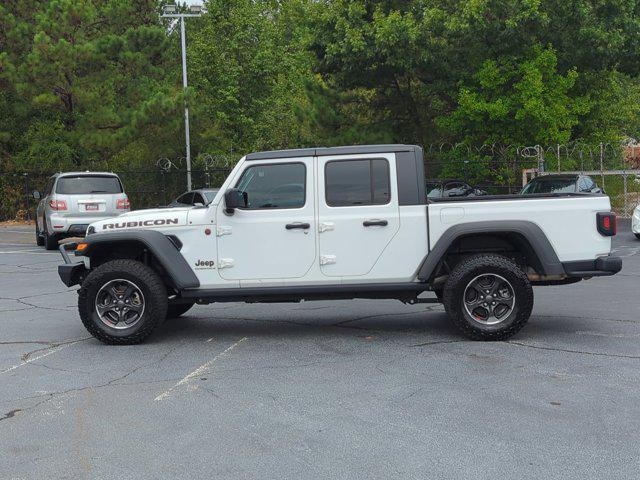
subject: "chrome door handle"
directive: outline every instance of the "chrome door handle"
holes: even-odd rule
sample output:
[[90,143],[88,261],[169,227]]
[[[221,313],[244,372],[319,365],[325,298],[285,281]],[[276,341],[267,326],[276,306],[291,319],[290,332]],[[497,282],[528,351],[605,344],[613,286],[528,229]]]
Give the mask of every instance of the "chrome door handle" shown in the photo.
[[309,223],[295,222],[295,223],[286,224],[285,228],[288,230],[295,229],[307,229],[311,228]]
[[389,221],[385,220],[371,219],[373,220],[366,220],[362,223],[364,227],[377,226],[387,226]]

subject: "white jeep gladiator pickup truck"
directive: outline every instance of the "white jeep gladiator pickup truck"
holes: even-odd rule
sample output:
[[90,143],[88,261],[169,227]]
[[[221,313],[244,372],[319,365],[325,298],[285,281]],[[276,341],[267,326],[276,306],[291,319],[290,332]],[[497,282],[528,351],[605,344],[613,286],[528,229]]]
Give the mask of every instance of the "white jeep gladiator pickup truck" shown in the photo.
[[616,218],[610,211],[609,197],[601,194],[579,193],[486,196],[427,199],[422,148],[409,145],[374,145],[277,151],[248,154],[239,161],[212,202],[206,206],[135,211],[90,224],[85,241],[60,246],[66,264],[59,266],[59,276],[67,286],[79,284],[79,314],[87,330],[103,343],[130,344],[144,341],[165,318],[181,315],[196,303],[231,302],[292,302],[334,299],[397,299],[408,304],[442,302],[453,323],[468,337],[480,340],[503,340],[521,330],[532,312],[534,285],[561,285],[596,276],[612,275],[621,270],[621,259],[610,255],[612,237],[616,232]]

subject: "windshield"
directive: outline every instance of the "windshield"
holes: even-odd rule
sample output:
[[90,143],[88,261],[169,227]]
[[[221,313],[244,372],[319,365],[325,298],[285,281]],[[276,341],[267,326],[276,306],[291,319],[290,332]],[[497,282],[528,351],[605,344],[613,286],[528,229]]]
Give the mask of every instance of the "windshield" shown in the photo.
[[214,199],[216,195],[218,190],[214,190],[216,191],[204,191],[203,193],[206,198],[207,202],[208,203],[212,202]]
[[113,194],[122,193],[122,187],[118,178],[114,176],[79,175],[77,176],[67,176],[59,178],[56,187],[56,193],[61,194],[90,194],[94,193],[107,194]]
[[576,178],[538,177],[527,184],[522,190],[521,194],[548,193],[572,193],[576,191]]

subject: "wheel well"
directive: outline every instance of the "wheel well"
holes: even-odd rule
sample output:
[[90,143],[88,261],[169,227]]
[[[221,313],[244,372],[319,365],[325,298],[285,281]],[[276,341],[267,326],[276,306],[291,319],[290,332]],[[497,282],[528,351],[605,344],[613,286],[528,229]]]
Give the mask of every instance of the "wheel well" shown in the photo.
[[484,253],[498,253],[511,259],[525,270],[530,267],[540,274],[544,273],[542,263],[535,250],[527,238],[519,232],[493,232],[492,233],[463,235],[455,239],[447,249],[440,264],[435,271],[434,277],[446,274],[455,267],[460,260],[470,255]]
[[153,269],[162,279],[165,284],[169,287],[174,287],[173,281],[167,273],[165,269],[152,250],[147,247],[143,242],[135,240],[124,240],[111,243],[96,245],[92,250],[89,255],[91,267],[93,269],[109,261],[119,259],[127,259],[139,261]]

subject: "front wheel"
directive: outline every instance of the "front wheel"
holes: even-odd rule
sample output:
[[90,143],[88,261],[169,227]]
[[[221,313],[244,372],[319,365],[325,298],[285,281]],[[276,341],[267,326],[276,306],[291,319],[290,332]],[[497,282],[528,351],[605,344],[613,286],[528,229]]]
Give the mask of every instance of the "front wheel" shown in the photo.
[[144,341],[165,319],[167,312],[167,298],[166,287],[157,273],[147,266],[135,260],[113,260],[101,265],[91,272],[84,281],[79,292],[78,304],[80,316],[85,327],[94,337],[106,344],[135,344]]
[[638,240],[639,238],[640,240],[640,233],[636,233],[634,234]]
[[520,267],[508,258],[498,255],[477,255],[461,261],[450,274],[444,289],[444,306],[453,323],[468,337],[477,340],[504,340],[512,336],[524,327],[530,316],[533,305],[533,290],[527,276]]

